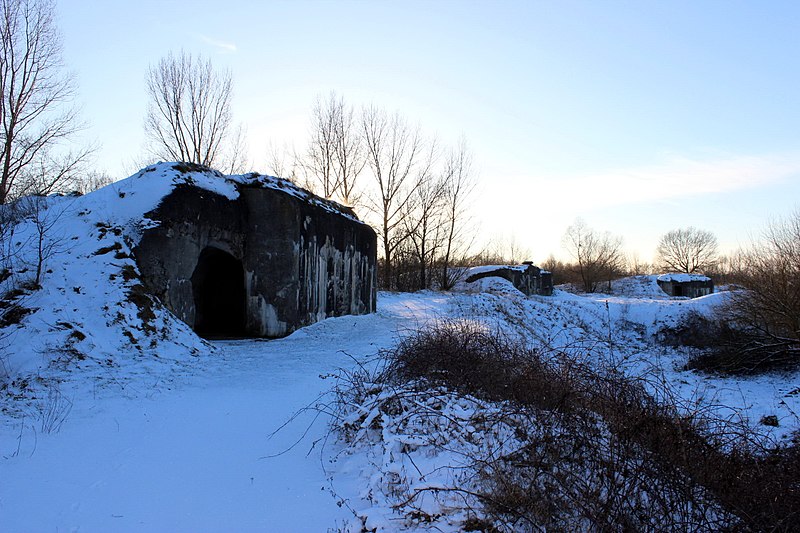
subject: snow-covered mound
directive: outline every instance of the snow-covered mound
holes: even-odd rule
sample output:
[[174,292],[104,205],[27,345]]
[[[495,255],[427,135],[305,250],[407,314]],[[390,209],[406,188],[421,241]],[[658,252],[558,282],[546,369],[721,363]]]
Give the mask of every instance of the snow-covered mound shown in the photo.
[[[654,275],[635,275],[614,280],[611,282],[610,291],[604,282],[599,289],[612,296],[631,298],[650,299],[667,299],[671,297],[659,286],[658,281],[664,276]],[[578,289],[572,288],[568,285],[560,287],[571,292],[579,292]]]
[[616,296],[621,296],[633,298],[664,299],[669,297],[657,283],[659,276],[655,275],[636,275],[612,281],[612,294]]
[[[232,200],[238,197],[237,184],[275,189],[352,218],[352,212],[334,203],[322,200],[282,179],[254,174],[229,176],[199,166],[173,163],[160,163],[148,167],[130,177],[84,196],[28,198],[18,203],[16,220],[5,228],[0,241],[5,262],[0,268],[0,387],[32,374],[41,375],[54,366],[108,369],[140,356],[174,359],[211,350],[211,346],[195,335],[187,325],[178,320],[144,290],[132,253],[144,230],[157,223],[146,216],[179,185],[190,185],[210,191]],[[6,205],[4,215],[10,216],[12,207]]]

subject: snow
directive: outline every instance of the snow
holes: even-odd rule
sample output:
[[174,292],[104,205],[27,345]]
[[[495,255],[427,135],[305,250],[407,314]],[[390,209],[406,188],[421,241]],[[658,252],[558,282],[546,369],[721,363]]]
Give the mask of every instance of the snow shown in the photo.
[[[152,302],[153,319],[142,318],[141,308],[129,300],[139,288],[138,273],[132,252],[144,229],[158,223],[146,217],[176,187],[189,184],[233,200],[238,197],[238,185],[276,189],[356,220],[349,211],[335,203],[320,199],[282,179],[254,174],[225,176],[216,171],[173,163],[160,163],[145,168],[128,178],[81,197],[51,197],[39,199],[39,220],[54,227],[44,235],[43,242],[52,249],[44,261],[42,288],[22,297],[16,302],[32,311],[19,324],[0,332],[0,346],[8,356],[0,356],[0,380],[11,382],[22,376],[45,371],[58,360],[80,353],[82,366],[120,364],[118,355],[132,351],[164,358],[177,359],[213,349],[156,302]],[[37,244],[39,236],[36,221],[30,217],[15,225],[4,256],[13,258],[13,276],[0,283],[0,295],[23,282],[30,281],[38,263]],[[150,335],[152,327],[158,332]]]
[[[0,466],[4,481],[0,486],[0,521],[4,530],[173,531],[323,531],[353,516],[335,503],[320,455],[322,440],[310,451],[313,441],[326,438],[326,421],[313,408],[292,419],[299,410],[313,405],[331,384],[325,375],[390,345],[401,325],[438,316],[447,305],[447,299],[428,295],[382,295],[383,311],[373,315],[330,319],[301,330],[282,340],[216,341],[216,352],[187,359],[178,365],[115,369],[115,380],[65,374],[59,389],[74,405],[59,433],[43,434],[39,427],[35,408],[24,418],[6,417],[0,432]],[[270,436],[288,420],[290,425]]]
[[[69,390],[75,404],[68,423],[58,435],[36,435],[31,427],[23,432],[18,456],[3,460],[4,485],[0,489],[0,520],[5,530],[174,531],[236,531],[291,530],[323,531],[345,516],[325,490],[328,482],[316,456],[307,457],[308,444],[289,449],[313,420],[306,415],[270,440],[269,435],[293,412],[305,406],[324,387],[317,374],[345,362],[333,357],[319,357],[323,348],[313,341],[305,343],[308,349],[287,351],[280,343],[223,344],[213,358],[204,359],[202,367],[192,368],[192,384],[179,386],[159,378],[136,380],[120,392],[122,397],[85,398],[87,391],[76,387]],[[14,433],[3,434],[2,454],[15,450]],[[313,429],[324,432],[321,422]],[[324,509],[322,513],[307,512],[311,509]],[[290,449],[283,455],[268,457]]]
[[[393,484],[405,479],[421,490],[449,480],[424,473],[452,473],[468,446],[488,446],[487,434],[506,443],[502,427],[482,428],[480,415],[494,408],[441,393],[419,400],[453,421],[450,453],[434,452],[421,428],[399,417],[383,419],[384,432],[346,444],[329,427],[336,375],[353,368],[380,364],[379,353],[430,322],[450,319],[469,320],[525,339],[530,344],[582,355],[597,363],[669,384],[687,408],[708,408],[757,428],[775,442],[789,438],[800,424],[800,391],[797,373],[725,378],[684,371],[687,353],[653,343],[659,329],[677,325],[688,312],[710,315],[729,297],[723,292],[691,300],[668,299],[658,287],[655,276],[641,276],[615,282],[609,295],[578,295],[557,289],[552,296],[525,296],[503,278],[491,277],[458,285],[452,292],[380,293],[377,314],[328,319],[281,339],[205,342],[154,301],[149,319],[129,300],[138,283],[131,251],[142,228],[153,222],[143,218],[177,185],[188,182],[233,199],[238,185],[258,182],[301,197],[307,193],[279,179],[253,175],[224,177],[212,172],[176,170],[174,164],[159,164],[85,197],[44,198],[41,216],[58,222],[53,255],[47,260],[41,288],[22,296],[21,304],[35,311],[0,332],[0,529],[10,531],[286,531],[361,530],[362,525],[382,531],[425,529],[422,524],[406,522],[393,507]],[[31,274],[35,261],[36,226],[30,219],[16,226],[12,245],[17,269],[0,291]],[[439,531],[459,531],[459,514],[433,525]],[[766,415],[777,416],[779,427],[760,426],[759,421]],[[423,500],[426,510],[435,511],[442,502]]]
[[483,265],[481,266],[471,267],[467,270],[465,278],[467,277],[478,274],[500,270],[508,270],[515,271],[524,272],[528,269],[528,265]]
[[[713,378],[680,370],[686,355],[655,349],[647,342],[662,324],[673,324],[687,311],[711,312],[725,297],[724,293],[689,301],[611,296],[580,296],[557,290],[553,297],[526,297],[500,281],[479,280],[501,292],[380,293],[378,314],[328,319],[277,341],[242,340],[213,343],[215,349],[171,362],[141,357],[103,372],[84,369],[59,373],[59,391],[74,404],[59,432],[42,433],[39,420],[48,402],[28,407],[24,416],[4,416],[0,432],[0,462],[4,483],[0,485],[0,522],[5,530],[126,531],[245,531],[270,530],[323,531],[329,528],[360,531],[361,518],[381,532],[420,527],[398,520],[389,494],[381,494],[393,474],[406,477],[417,467],[430,472],[458,461],[458,447],[450,454],[428,455],[423,436],[409,427],[377,445],[364,440],[361,447],[347,449],[328,432],[326,411],[334,372],[368,360],[402,336],[432,321],[455,317],[483,322],[564,348],[593,350],[597,357],[615,357],[632,372],[650,371],[655,364],[688,401],[701,400],[726,407],[731,414],[756,422],[767,413],[777,415],[781,426],[771,429],[777,439],[797,428],[800,405],[797,376],[771,375],[755,378]],[[454,434],[474,444],[483,430],[473,418],[479,406],[443,396],[435,400],[449,405],[442,415],[462,421]],[[457,515],[436,527],[458,531]],[[400,450],[420,450],[408,457]],[[432,476],[423,482],[441,482]]]
[[658,281],[669,282],[677,282],[681,283],[690,282],[704,282],[711,281],[711,279],[705,275],[684,273],[668,273],[657,276]]
[[613,281],[611,293],[615,295],[622,295],[635,298],[656,299],[666,299],[671,298],[664,291],[657,282],[658,275],[637,275]]

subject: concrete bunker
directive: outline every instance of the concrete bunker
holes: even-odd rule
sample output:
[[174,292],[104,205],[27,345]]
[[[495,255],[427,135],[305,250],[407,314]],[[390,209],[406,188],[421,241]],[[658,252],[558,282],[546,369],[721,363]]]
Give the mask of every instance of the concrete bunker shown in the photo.
[[[315,196],[285,180],[254,174],[229,178],[208,169],[194,168],[184,172],[185,165],[175,165],[175,185],[154,210],[146,214],[147,221],[134,254],[146,290],[161,301],[172,313],[204,337],[282,337],[297,329],[328,317],[375,312],[377,290],[376,283],[377,244],[374,229],[359,221],[351,209]],[[194,184],[197,171],[224,184],[213,191]]]
[[208,338],[240,337],[246,334],[246,323],[245,319],[246,303],[245,277],[242,262],[226,252],[209,245],[200,252],[197,265],[191,277],[195,311],[194,330],[198,335]]
[[714,285],[713,281],[710,277],[698,274],[676,273],[671,273],[658,276],[656,281],[661,289],[670,296],[675,297],[682,297],[695,298],[707,295],[714,292]]
[[553,291],[552,273],[533,265],[532,261],[527,261],[519,265],[499,265],[476,267],[470,268],[467,274],[466,282],[470,283],[486,277],[500,277],[508,280],[519,290],[528,296],[533,295],[551,296]]

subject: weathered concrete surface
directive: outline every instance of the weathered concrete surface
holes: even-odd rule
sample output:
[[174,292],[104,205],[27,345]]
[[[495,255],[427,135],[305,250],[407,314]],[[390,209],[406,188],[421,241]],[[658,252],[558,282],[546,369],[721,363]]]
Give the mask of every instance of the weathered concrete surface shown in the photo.
[[[205,336],[239,336],[278,337],[327,317],[375,312],[376,303],[376,235],[370,227],[358,221],[349,209],[314,197],[286,182],[276,189],[274,178],[269,187],[253,179],[251,183],[236,183],[239,195],[235,200],[189,185],[178,185],[148,217],[159,222],[157,226],[146,230],[134,251],[145,287],[182,320]],[[244,287],[240,297],[236,296],[238,286]]]

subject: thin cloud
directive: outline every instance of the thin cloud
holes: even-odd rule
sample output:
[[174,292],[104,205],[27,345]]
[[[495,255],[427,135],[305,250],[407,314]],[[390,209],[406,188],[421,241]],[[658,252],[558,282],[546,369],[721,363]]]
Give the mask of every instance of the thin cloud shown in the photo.
[[779,182],[800,174],[800,153],[757,156],[735,156],[704,161],[685,158],[672,158],[664,164],[604,172],[564,179],[547,180],[542,186],[555,192],[570,191],[570,200],[583,206],[611,206],[726,192],[759,187]]
[[214,39],[205,35],[200,34],[200,37],[204,42],[217,48],[224,53],[234,53],[237,51],[237,47],[235,43]]

